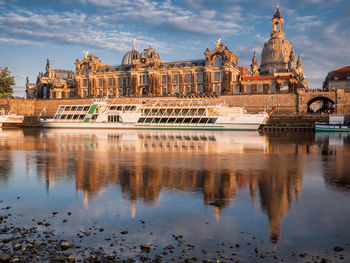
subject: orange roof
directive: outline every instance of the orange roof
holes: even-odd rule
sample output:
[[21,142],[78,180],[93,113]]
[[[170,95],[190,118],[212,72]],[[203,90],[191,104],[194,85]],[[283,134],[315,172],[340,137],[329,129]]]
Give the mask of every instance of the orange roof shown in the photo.
[[243,76],[242,80],[267,80],[282,79],[284,80],[289,79],[292,77],[290,76],[274,76],[269,75],[265,76]]

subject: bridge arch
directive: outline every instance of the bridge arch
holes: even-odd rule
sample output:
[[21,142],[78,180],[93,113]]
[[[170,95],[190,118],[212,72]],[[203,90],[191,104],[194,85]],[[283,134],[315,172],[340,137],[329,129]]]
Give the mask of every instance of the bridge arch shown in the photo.
[[308,101],[307,106],[307,112],[312,113],[333,113],[335,110],[335,105],[336,105],[335,101],[328,97],[324,96],[321,95],[313,98]]

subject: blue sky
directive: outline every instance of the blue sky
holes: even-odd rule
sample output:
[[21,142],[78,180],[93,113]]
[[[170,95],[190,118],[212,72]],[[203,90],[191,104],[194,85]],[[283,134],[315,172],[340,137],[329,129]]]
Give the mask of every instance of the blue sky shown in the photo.
[[[203,59],[205,48],[213,49],[218,38],[239,56],[239,66],[250,66],[253,51],[256,50],[260,65],[260,54],[264,44],[270,37],[272,16],[276,9],[276,0],[255,1],[251,0],[169,0],[161,1],[145,0],[0,0],[0,66],[8,66],[16,79],[16,95],[22,95],[25,83],[25,77],[28,76],[31,82],[35,82],[37,74],[45,69],[46,59],[50,58],[51,68],[75,70],[74,60],[83,58],[83,51],[88,50],[99,57],[103,62],[113,65],[120,64],[122,57],[131,47],[131,39],[136,38],[136,49],[141,51],[150,45],[158,50],[163,61],[194,59]],[[324,79],[329,71],[343,65],[350,65],[350,0],[280,0],[280,10],[284,16],[286,38],[292,42],[296,54],[301,54],[305,74],[309,82],[309,88],[321,88]]]

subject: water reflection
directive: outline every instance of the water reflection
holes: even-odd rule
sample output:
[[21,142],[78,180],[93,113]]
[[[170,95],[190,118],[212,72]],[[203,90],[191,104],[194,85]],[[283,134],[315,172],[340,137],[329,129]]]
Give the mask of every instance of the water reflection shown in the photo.
[[[0,149],[28,151],[26,163],[27,167],[35,167],[37,173],[46,183],[47,192],[56,181],[71,181],[75,183],[76,191],[83,191],[86,204],[104,189],[116,185],[120,186],[124,198],[130,202],[131,216],[135,216],[135,202],[140,200],[152,206],[159,200],[162,190],[181,191],[203,194],[203,205],[213,205],[215,216],[219,221],[221,211],[229,206],[233,206],[238,192],[245,189],[249,190],[252,203],[259,202],[262,210],[269,219],[271,242],[275,244],[280,240],[282,220],[289,212],[293,202],[299,198],[308,162],[307,156],[323,154],[327,160],[322,163],[326,183],[340,188],[349,189],[350,171],[346,163],[349,158],[349,135],[325,134],[311,134],[299,136],[277,135],[262,136],[256,133],[193,131],[143,131],[68,130],[26,131],[18,130],[1,132]],[[7,155],[1,155],[0,161],[3,165],[0,171],[0,178],[8,176],[12,164]]]

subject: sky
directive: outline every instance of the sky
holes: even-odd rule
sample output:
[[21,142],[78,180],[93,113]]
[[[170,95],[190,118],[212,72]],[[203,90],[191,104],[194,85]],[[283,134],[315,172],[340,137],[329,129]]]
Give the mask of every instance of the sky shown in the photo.
[[[15,77],[15,95],[24,96],[26,77],[28,76],[31,83],[35,83],[39,72],[45,71],[46,59],[50,60],[51,69],[75,70],[74,61],[83,59],[83,50],[98,56],[102,62],[112,65],[120,65],[123,55],[132,47],[132,39],[136,38],[136,49],[141,52],[150,45],[158,51],[163,61],[174,61],[194,59],[204,59],[205,48],[214,49],[216,40],[220,38],[225,45],[239,56],[238,66],[250,66],[253,53],[256,50],[259,64],[261,51],[265,42],[270,38],[272,27],[272,17],[277,5],[276,0],[257,1],[253,0],[140,0],[0,0],[0,67],[7,66]],[[309,83],[309,88],[314,89],[322,88],[322,84],[328,72],[344,65],[350,65],[350,0],[279,0],[280,10],[284,18],[284,29],[287,39],[292,42],[296,55],[300,54],[305,75]]]

